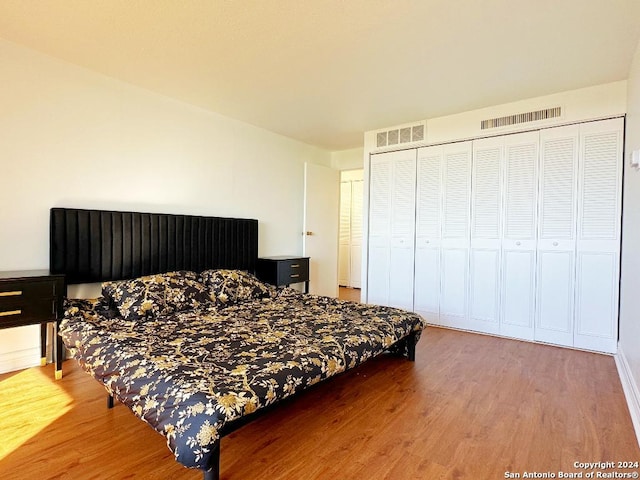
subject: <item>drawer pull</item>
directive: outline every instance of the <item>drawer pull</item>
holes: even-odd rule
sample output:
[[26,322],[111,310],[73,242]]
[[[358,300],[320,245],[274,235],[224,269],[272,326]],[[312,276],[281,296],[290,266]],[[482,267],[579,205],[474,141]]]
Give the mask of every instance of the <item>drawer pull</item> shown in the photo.
[[297,274],[291,274],[290,277],[293,278],[297,278],[301,275]]
[[19,296],[23,295],[22,294],[22,291],[7,291],[5,292],[0,292],[0,297]]
[[289,267],[294,268],[298,268],[301,266],[298,264],[293,264]]
[[0,312],[0,317],[18,315],[19,315],[23,312],[20,310],[12,310],[14,311],[10,311]]

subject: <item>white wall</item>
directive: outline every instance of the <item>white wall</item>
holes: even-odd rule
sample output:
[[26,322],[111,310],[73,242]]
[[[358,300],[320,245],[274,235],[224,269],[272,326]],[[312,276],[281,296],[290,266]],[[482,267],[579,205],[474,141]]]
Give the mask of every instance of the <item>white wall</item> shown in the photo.
[[335,151],[331,153],[331,164],[334,169],[345,170],[362,169],[364,164],[364,150],[362,146],[357,148],[339,151]]
[[349,181],[354,181],[363,180],[364,173],[363,169],[358,169],[354,170],[344,170],[340,172],[340,179],[342,182]]
[[[624,357],[623,364],[627,366],[628,381],[626,392],[640,444],[640,248],[640,171],[630,166],[629,158],[632,151],[640,149],[640,44],[639,42],[630,71],[628,82],[628,108],[626,126],[624,189],[623,206],[621,276],[620,321],[619,335],[620,339],[619,355]],[[624,372],[620,372],[624,382]]]
[[[302,254],[303,186],[304,161],[331,166],[331,153],[240,122],[146,91],[7,42],[0,40],[0,242],[0,270],[47,268],[49,251],[49,208],[54,207],[120,209],[167,213],[246,217],[259,219],[259,254]],[[35,364],[39,362],[37,326],[0,331],[0,372]]]
[[476,138],[489,135],[501,134],[523,130],[528,126],[518,125],[494,128],[484,132],[480,127],[482,120],[560,106],[562,110],[561,117],[542,121],[532,122],[533,128],[540,128],[562,123],[581,122],[614,115],[623,115],[626,111],[626,80],[607,84],[594,86],[520,101],[429,120],[427,122],[427,139],[429,143],[437,143],[466,138]]
[[[564,92],[508,103],[448,116],[425,120],[427,125],[425,139],[419,146],[477,138],[567,123],[586,121],[625,114],[627,106],[627,81],[621,81]],[[562,107],[562,117],[506,127],[495,128],[483,131],[480,127],[482,120],[533,111],[558,106]],[[364,154],[366,155],[375,150],[376,131],[365,132]]]

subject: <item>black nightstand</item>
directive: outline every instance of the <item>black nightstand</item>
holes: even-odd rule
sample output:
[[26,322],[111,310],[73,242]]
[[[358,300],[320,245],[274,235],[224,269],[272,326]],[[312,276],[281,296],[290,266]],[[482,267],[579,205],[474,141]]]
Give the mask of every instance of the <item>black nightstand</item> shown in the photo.
[[62,339],[58,334],[59,324],[63,317],[63,305],[66,288],[64,275],[52,275],[46,270],[31,270],[25,271],[0,272],[0,329],[37,324],[41,324],[41,366],[46,364],[47,323],[55,323],[55,342],[53,342],[53,359],[56,365],[55,376],[56,380],[62,378],[62,364],[64,353]]
[[266,257],[258,258],[256,269],[256,276],[263,281],[279,287],[301,282],[305,282],[305,293],[309,293],[309,257],[281,256]]

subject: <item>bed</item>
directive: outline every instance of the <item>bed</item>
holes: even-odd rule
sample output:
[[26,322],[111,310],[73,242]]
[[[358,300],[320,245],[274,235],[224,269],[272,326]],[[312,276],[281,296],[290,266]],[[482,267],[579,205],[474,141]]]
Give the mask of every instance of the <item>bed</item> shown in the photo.
[[206,480],[219,479],[220,439],[286,398],[385,352],[415,360],[415,346],[426,323],[416,314],[392,308],[343,301],[267,286],[252,275],[257,258],[257,220],[69,209],[51,209],[51,270],[67,274],[67,283],[104,282],[102,298],[68,301],[60,332],[64,342],[83,369],[105,386],[111,407],[115,398],[166,438],[168,446],[178,462],[187,467],[201,469]]

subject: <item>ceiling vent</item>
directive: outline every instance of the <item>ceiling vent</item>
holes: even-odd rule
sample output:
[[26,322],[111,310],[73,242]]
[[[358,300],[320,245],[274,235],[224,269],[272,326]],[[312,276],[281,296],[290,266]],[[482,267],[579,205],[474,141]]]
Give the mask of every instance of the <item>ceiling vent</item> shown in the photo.
[[481,129],[483,130],[531,122],[550,119],[562,116],[561,115],[561,107],[555,107],[546,109],[524,113],[484,120],[481,121]]
[[398,145],[402,145],[417,142],[421,142],[425,140],[426,122],[420,122],[422,123],[397,127],[391,129],[377,132],[376,137],[376,148],[391,147]]

